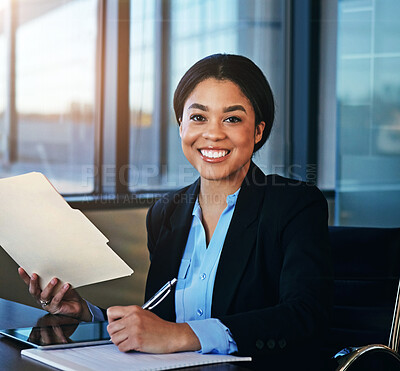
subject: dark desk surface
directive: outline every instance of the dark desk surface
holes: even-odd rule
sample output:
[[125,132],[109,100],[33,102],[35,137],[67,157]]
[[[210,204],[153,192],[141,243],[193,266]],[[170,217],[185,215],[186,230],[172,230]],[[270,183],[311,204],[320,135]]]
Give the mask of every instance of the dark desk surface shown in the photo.
[[[6,371],[18,371],[55,370],[53,368],[32,360],[22,357],[20,353],[22,349],[30,348],[29,346],[17,341],[4,337],[0,334],[0,369]],[[0,298],[0,329],[34,326],[39,318],[48,313],[42,310],[17,303],[6,300]],[[195,371],[209,371],[213,370],[226,371],[240,371],[249,370],[241,366],[230,364],[219,364],[210,366],[194,367],[186,370]]]
[[[34,326],[39,318],[46,314],[46,312],[42,310],[2,299],[0,299],[0,329],[22,327]],[[30,347],[19,342],[7,338],[0,335],[0,350],[1,370],[8,370],[17,371],[22,370],[48,370],[52,369],[34,361],[28,360],[20,355],[21,350]]]

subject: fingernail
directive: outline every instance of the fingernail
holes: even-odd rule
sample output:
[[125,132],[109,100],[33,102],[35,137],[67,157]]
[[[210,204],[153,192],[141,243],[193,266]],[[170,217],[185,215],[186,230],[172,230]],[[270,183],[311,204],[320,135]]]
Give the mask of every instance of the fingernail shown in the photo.
[[66,289],[68,289],[69,285],[68,283],[66,284],[64,284],[63,288]]
[[58,282],[56,280],[54,277],[51,281],[51,284],[54,285]]

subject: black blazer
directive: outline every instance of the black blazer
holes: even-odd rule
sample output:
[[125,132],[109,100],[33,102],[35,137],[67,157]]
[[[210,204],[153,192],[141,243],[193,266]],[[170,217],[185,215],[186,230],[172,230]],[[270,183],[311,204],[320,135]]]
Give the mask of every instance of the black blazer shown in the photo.
[[[320,342],[324,330],[328,325],[332,292],[332,268],[327,223],[327,204],[322,194],[315,186],[274,175],[265,176],[258,167],[252,163],[239,193],[234,213],[225,240],[216,274],[212,305],[212,317],[217,318],[229,328],[238,347],[239,355],[251,355],[259,364],[284,369],[299,365],[300,359],[315,353],[315,344]],[[150,208],[147,217],[148,245],[151,261],[146,287],[146,300],[168,281],[177,276],[192,220],[192,211],[199,189],[199,180],[188,187],[166,195]],[[174,296],[172,292],[154,311],[160,317],[170,321],[176,321]]]

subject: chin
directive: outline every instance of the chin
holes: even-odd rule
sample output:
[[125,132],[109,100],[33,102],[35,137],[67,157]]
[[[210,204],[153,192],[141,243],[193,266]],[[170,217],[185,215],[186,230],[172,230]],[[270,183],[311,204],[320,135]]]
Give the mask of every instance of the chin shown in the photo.
[[202,178],[211,181],[216,181],[231,180],[235,183],[237,177],[242,178],[247,174],[242,173],[245,169],[247,173],[246,165],[249,164],[249,161],[245,163],[234,164],[232,167],[233,164],[223,163],[224,162],[214,164],[204,163],[191,163],[198,171],[201,177]]
[[228,172],[221,169],[220,170],[212,168],[211,169],[204,167],[202,167],[199,171],[200,176],[208,180],[215,180],[224,179],[227,175],[228,177]]
[[224,170],[223,169],[219,170],[208,170],[203,169],[200,173],[200,176],[204,179],[206,179],[212,181],[234,180],[235,176],[239,176],[240,171],[238,169],[234,171]]

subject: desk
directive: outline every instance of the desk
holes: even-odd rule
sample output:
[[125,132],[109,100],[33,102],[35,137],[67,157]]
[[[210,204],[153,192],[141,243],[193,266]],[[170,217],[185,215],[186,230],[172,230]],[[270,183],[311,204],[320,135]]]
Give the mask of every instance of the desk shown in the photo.
[[[55,370],[53,368],[32,360],[20,356],[21,349],[29,348],[29,346],[0,335],[0,369],[6,371],[32,371]],[[27,327],[35,325],[38,319],[47,313],[42,310],[17,303],[6,300],[0,298],[0,329],[8,328]],[[206,366],[188,368],[185,370],[196,371],[210,371],[214,370],[223,371],[243,371],[248,369],[238,365],[232,364],[218,364]]]

